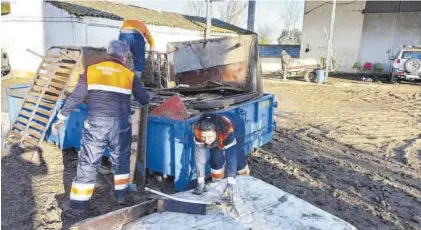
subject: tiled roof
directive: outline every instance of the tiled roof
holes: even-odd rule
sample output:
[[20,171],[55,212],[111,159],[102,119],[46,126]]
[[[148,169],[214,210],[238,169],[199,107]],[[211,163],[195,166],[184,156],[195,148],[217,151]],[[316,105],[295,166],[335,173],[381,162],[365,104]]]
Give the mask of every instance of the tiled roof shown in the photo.
[[[46,1],[49,3],[68,12],[68,13],[78,17],[97,17],[117,20],[121,20],[129,18],[132,19],[139,19],[144,21],[148,25],[175,27],[191,30],[204,31],[206,24],[206,19],[202,17],[189,16],[175,13],[158,11],[141,7],[104,1],[77,1],[64,0],[60,1]],[[247,34],[251,32],[236,26],[217,19],[212,19],[212,32],[223,33],[230,33]]]

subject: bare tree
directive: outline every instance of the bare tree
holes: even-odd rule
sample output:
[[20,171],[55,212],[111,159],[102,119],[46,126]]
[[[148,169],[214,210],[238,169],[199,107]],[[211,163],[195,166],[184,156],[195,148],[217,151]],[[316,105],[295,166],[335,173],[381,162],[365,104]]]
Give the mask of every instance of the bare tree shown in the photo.
[[285,4],[284,11],[281,16],[282,21],[283,19],[284,25],[283,34],[280,36],[285,38],[282,39],[289,40],[290,40],[290,38],[296,28],[295,27],[299,19],[299,2],[297,1],[285,1],[284,4]]
[[272,40],[271,37],[271,36],[273,33],[273,32],[272,28],[267,25],[263,25],[265,26],[260,26],[257,31],[259,38],[259,44],[270,44]]
[[206,4],[205,0],[192,0],[188,1],[187,11],[186,13],[191,15],[194,16],[204,17],[206,13]]
[[219,11],[221,19],[222,20],[229,23],[237,25],[241,23],[245,18],[245,12],[248,5],[248,2],[232,0],[230,0],[226,2],[219,6]]
[[301,39],[302,33],[300,30],[296,29],[291,30],[283,29],[280,36],[278,38],[278,43],[284,45],[296,45],[301,43]]

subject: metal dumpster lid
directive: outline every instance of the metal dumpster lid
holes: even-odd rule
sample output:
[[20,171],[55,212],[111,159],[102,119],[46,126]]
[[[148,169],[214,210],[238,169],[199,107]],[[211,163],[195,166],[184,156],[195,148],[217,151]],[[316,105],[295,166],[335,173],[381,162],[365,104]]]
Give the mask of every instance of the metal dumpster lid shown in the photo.
[[253,34],[251,35],[241,35],[233,37],[227,37],[207,40],[203,40],[176,42],[168,43],[169,60],[171,79],[174,79],[177,85],[181,84],[196,85],[209,80],[218,82],[242,89],[246,91],[257,91],[256,79],[258,56],[258,50],[257,35]]

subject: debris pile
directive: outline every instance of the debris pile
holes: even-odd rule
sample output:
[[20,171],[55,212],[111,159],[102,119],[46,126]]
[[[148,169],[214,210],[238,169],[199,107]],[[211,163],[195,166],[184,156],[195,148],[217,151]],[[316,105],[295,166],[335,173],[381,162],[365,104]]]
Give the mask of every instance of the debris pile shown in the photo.
[[185,85],[169,89],[148,89],[152,94],[149,106],[150,111],[152,115],[167,117],[179,120],[183,120],[205,111],[210,111],[228,107],[257,97],[259,93],[250,93],[246,92],[242,89],[233,87],[222,83],[211,81],[206,81],[206,82],[190,87]]

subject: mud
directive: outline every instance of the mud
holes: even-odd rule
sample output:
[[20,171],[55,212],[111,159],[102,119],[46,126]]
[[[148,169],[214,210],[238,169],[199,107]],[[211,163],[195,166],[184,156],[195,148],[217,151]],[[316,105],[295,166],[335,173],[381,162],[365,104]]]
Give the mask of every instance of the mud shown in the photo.
[[279,105],[276,113],[277,127],[273,141],[264,147],[250,159],[252,175],[295,195],[351,223],[359,229],[421,229],[421,86],[408,84],[389,85],[376,83],[364,84],[358,81],[350,81],[331,78],[328,85],[317,85],[298,82],[283,83],[275,80],[265,80],[265,90],[276,94]]
[[[394,85],[374,83],[368,84],[336,78],[330,78],[329,84],[320,86],[315,84],[292,81],[285,83],[275,80],[265,80],[265,91],[276,94],[279,105],[276,113],[277,127],[273,140],[249,159],[252,175],[305,200],[322,209],[339,217],[360,229],[421,229],[421,86],[410,84],[398,84]],[[2,213],[1,229],[66,229],[78,220],[102,214],[121,208],[112,196],[112,176],[98,176],[98,183],[92,201],[94,208],[91,212],[83,216],[73,216],[68,213],[69,188],[76,172],[77,152],[70,150],[63,153],[55,146],[43,142],[41,155],[30,152],[22,154],[9,153],[2,149],[1,198]],[[148,186],[160,189],[168,193],[173,192],[171,179],[161,183],[162,178],[149,177]],[[147,198],[143,196],[132,196],[138,202]],[[5,103],[4,84],[2,90],[2,102]],[[3,104],[1,112],[6,112]]]

